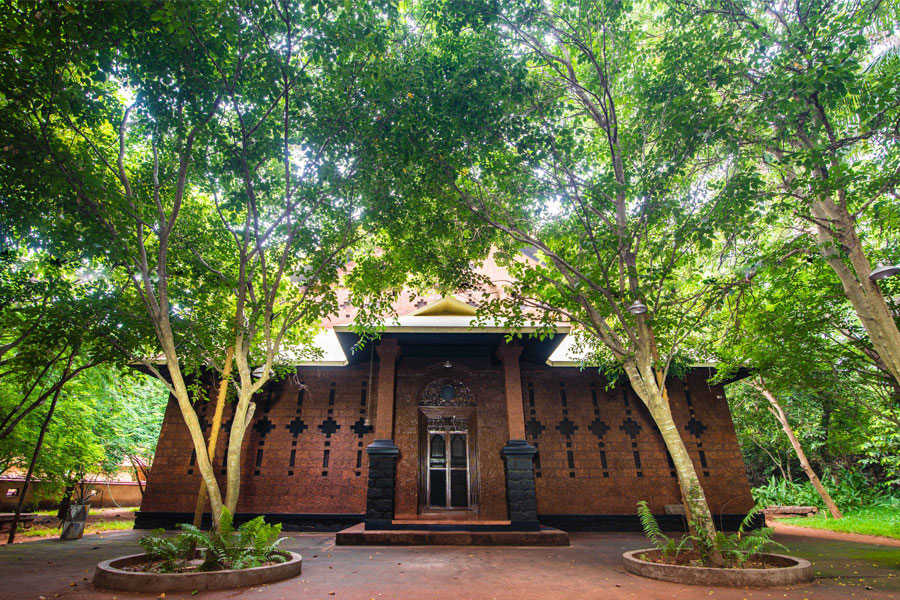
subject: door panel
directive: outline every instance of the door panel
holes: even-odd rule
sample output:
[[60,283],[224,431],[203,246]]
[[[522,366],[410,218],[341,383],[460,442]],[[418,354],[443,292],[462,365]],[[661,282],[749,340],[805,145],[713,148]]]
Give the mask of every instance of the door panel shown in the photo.
[[428,431],[427,483],[428,481],[427,502],[429,508],[440,509],[454,508],[459,509],[470,508],[468,432],[464,431]]

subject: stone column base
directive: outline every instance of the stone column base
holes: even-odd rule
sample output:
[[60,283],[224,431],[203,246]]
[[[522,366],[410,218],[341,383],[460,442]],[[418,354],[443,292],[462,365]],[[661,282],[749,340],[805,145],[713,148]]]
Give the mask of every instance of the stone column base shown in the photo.
[[395,485],[395,477],[396,461],[399,454],[399,449],[392,440],[376,440],[365,449],[369,457],[369,469],[365,528],[370,529],[380,529],[391,523],[394,517]]
[[501,450],[501,454],[504,459],[507,495],[508,517],[512,524],[518,528],[539,530],[539,524],[537,519],[535,485],[533,459],[537,449],[524,440],[510,440],[505,447]]

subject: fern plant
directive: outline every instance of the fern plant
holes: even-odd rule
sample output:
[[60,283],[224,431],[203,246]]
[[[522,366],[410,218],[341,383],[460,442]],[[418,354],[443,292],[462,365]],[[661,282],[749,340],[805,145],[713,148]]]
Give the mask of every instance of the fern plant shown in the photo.
[[171,572],[185,566],[195,555],[198,549],[203,560],[197,570],[204,571],[253,568],[268,562],[283,562],[288,559],[276,548],[285,538],[279,536],[282,524],[266,524],[262,516],[257,517],[234,529],[232,515],[224,508],[217,531],[205,532],[189,524],[178,525],[182,532],[171,538],[161,538],[162,528],[141,539],[140,543],[151,562],[162,561],[158,567],[160,572]]
[[192,556],[188,541],[180,536],[166,538],[162,537],[164,530],[160,528],[152,531],[149,535],[142,537],[138,542],[145,552],[148,562],[157,562],[156,571],[167,573],[176,571],[185,566]]
[[773,549],[787,551],[786,547],[771,539],[774,530],[768,527],[764,527],[746,531],[752,524],[754,520],[763,510],[761,506],[756,505],[748,513],[739,526],[737,533],[728,535],[721,532],[717,533],[720,550],[725,558],[738,566],[742,568],[748,560],[754,556]]
[[657,520],[650,510],[646,501],[638,501],[638,513],[642,528],[645,534],[664,557],[671,558],[676,558],[690,541],[689,536],[686,536],[679,540],[665,536],[662,532]]
[[689,549],[697,554],[699,565],[708,566],[710,553],[713,548],[718,548],[726,562],[726,567],[743,568],[752,557],[773,549],[788,550],[784,546],[771,539],[773,532],[772,528],[760,528],[748,531],[754,520],[762,511],[762,507],[758,505],[752,508],[740,524],[737,533],[731,534],[717,531],[714,538],[702,534],[703,528],[692,524],[691,530],[699,534],[686,534],[679,540],[665,536],[662,532],[656,519],[645,501],[639,501],[638,506],[638,514],[645,534],[665,558],[677,558],[682,551]]

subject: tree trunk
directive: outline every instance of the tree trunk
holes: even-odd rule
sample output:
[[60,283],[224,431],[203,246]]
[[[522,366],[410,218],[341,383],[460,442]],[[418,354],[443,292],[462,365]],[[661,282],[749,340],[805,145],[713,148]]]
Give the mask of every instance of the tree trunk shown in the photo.
[[23,484],[21,495],[18,502],[13,520],[11,524],[7,544],[14,543],[17,526],[20,518],[22,509],[34,468],[42,446],[46,431],[52,418],[57,403],[61,388],[57,388],[54,393],[47,415],[42,425],[35,447]]
[[224,504],[233,515],[236,510],[239,494],[241,473],[240,461],[246,429],[253,417],[255,410],[255,404],[250,401],[255,391],[249,386],[242,385],[240,396],[236,407],[229,438],[226,478],[227,479],[226,496]]
[[[838,276],[845,292],[866,331],[872,346],[893,378],[900,384],[900,332],[877,282],[870,281],[871,266],[865,254],[852,217],[845,208],[828,199],[812,202],[812,214],[817,222],[817,230],[820,252]],[[849,267],[844,258],[844,254],[849,262]]]
[[214,523],[217,523],[223,506],[221,493],[206,446],[206,442],[196,413],[190,401],[188,391],[181,372],[171,330],[158,328],[158,337],[164,350],[172,388],[183,419],[188,429],[196,455],[196,462],[208,492]]
[[804,471],[831,514],[833,518],[838,519],[842,518],[842,514],[810,464],[801,445],[789,423],[782,407],[773,394],[766,388],[761,380],[750,382],[750,385],[762,393],[772,408],[771,412],[779,422],[788,437]]
[[[207,449],[210,462],[215,459],[215,452],[222,420],[223,411],[232,368],[234,348],[231,346],[227,348],[222,380],[219,387],[214,415],[211,427],[211,431]],[[199,488],[193,523],[194,527],[200,527],[202,520],[202,515],[207,499],[207,488],[202,482]]]
[[627,360],[624,366],[630,382],[634,390],[647,407],[659,430],[673,461],[687,516],[690,525],[697,535],[705,539],[709,545],[709,565],[715,567],[724,567],[724,561],[716,545],[716,529],[706,497],[693,463],[672,416],[671,409],[664,396],[663,390],[657,385],[657,374],[648,360],[643,370],[632,360]]

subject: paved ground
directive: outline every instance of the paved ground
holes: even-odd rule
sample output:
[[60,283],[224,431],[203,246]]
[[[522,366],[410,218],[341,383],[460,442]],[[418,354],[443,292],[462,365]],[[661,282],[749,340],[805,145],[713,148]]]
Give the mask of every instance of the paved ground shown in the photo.
[[[776,537],[795,554],[812,560],[819,575],[817,582],[806,586],[768,590],[701,588],[657,582],[626,574],[620,566],[620,553],[647,545],[642,535],[584,533],[571,535],[572,546],[563,548],[433,547],[426,548],[334,547],[332,534],[292,534],[283,546],[305,556],[302,576],[273,585],[192,596],[205,598],[276,599],[466,599],[481,600],[500,599],[531,600],[548,598],[622,600],[696,599],[700,598],[760,600],[765,599],[816,600],[900,598],[900,547],[783,534]],[[100,591],[89,584],[97,561],[140,551],[136,543],[142,532],[124,531],[90,536],[75,542],[44,540],[0,548],[0,599],[111,599],[158,598],[158,594],[146,595]],[[169,593],[166,600],[193,598],[190,594]]]
[[[35,517],[32,528],[17,533],[14,543],[32,542],[38,539],[45,539],[58,538],[61,527],[61,521],[57,519],[55,513],[50,515],[39,514]],[[133,522],[135,518],[134,508],[104,508],[102,509],[91,509],[88,514],[87,521],[87,529],[89,530],[98,523],[115,521],[120,522]],[[54,529],[51,533],[41,536],[32,535],[34,531],[45,528]],[[0,546],[7,544],[8,528],[0,536]]]

